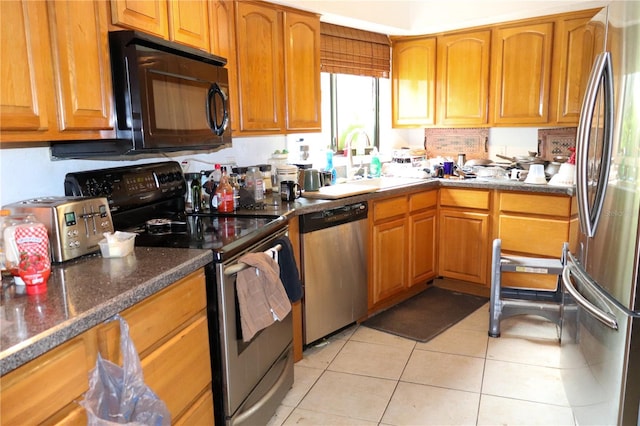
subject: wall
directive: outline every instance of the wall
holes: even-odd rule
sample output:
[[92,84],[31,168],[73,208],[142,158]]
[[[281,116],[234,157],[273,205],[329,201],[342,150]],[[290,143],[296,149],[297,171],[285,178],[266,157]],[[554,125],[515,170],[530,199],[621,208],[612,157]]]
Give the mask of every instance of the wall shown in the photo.
[[[45,196],[64,196],[64,180],[66,173],[78,171],[170,160],[188,162],[184,172],[195,172],[205,169],[211,169],[214,163],[248,165],[266,163],[274,150],[291,149],[290,161],[296,161],[297,141],[301,138],[312,147],[310,161],[318,168],[324,167],[325,162],[324,151],[328,138],[322,134],[300,134],[296,135],[243,138],[235,138],[232,147],[211,153],[185,155],[169,154],[155,158],[117,161],[89,160],[51,160],[48,148],[43,147],[31,148],[0,149],[0,206],[23,200]],[[489,145],[490,157],[497,153],[510,156],[524,154],[529,150],[535,150],[537,146],[537,128],[495,128],[490,130]],[[405,146],[421,147],[423,142],[424,129],[392,130],[389,123],[381,133],[381,154],[391,155],[393,149]],[[343,160],[340,156],[335,158],[336,165],[340,165]]]

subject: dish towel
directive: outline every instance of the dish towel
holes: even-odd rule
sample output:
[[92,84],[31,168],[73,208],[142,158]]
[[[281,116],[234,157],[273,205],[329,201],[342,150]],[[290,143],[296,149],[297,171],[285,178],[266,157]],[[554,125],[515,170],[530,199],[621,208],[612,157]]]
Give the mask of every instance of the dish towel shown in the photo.
[[248,342],[261,330],[269,326],[277,320],[283,320],[291,310],[291,304],[279,276],[280,268],[277,262],[266,253],[249,253],[241,257],[238,261],[250,266],[237,274],[236,286],[240,311],[242,333],[244,342]]
[[282,248],[280,250],[279,256],[280,274],[280,278],[291,302],[295,302],[301,299],[303,294],[303,289],[298,268],[294,257],[292,244],[289,238],[285,236],[274,241],[274,244],[280,244]]

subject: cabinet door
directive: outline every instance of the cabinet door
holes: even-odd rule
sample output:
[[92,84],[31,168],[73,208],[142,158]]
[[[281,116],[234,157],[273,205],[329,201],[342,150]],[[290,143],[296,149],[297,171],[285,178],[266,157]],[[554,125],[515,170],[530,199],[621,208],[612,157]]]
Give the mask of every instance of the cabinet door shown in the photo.
[[370,307],[385,299],[394,295],[406,288],[407,278],[406,257],[407,251],[406,222],[404,218],[378,224],[373,227],[372,240],[372,291]]
[[232,133],[237,132],[239,119],[239,103],[236,52],[235,19],[235,2],[226,0],[216,0],[209,2],[211,46],[211,50],[213,54],[226,58],[229,83],[229,100],[231,107],[231,125]]
[[435,125],[435,88],[436,66],[436,38],[427,38],[417,40],[392,42],[392,99],[393,127],[415,127],[431,125]]
[[469,33],[445,35],[437,38],[437,102],[438,124],[447,125],[486,125],[488,121],[488,92],[489,88],[490,30]]
[[438,248],[439,256],[439,274],[445,277],[463,280],[485,285],[488,283],[488,256],[490,251],[489,246],[489,214],[483,213],[458,210],[441,209],[439,217],[440,232]]
[[[106,5],[101,2],[83,2],[58,0],[54,2],[48,2],[51,34],[51,41],[58,109],[58,128],[62,133],[78,130],[105,130],[112,129],[112,95],[111,72],[108,50],[108,26]],[[100,134],[96,132],[94,138],[99,138]]]
[[436,275],[436,246],[437,218],[436,209],[414,214],[409,217],[409,250],[408,252],[410,261],[409,266],[409,286],[425,282],[432,278]]
[[508,27],[498,27],[493,31],[492,48],[492,74],[493,96],[492,100],[493,122],[498,125],[521,124],[546,124],[549,120],[549,103],[553,32],[553,23],[542,23],[522,26]]
[[286,106],[286,130],[308,131],[321,129],[321,100],[320,77],[320,19],[316,16],[312,16],[286,11],[284,15],[285,76]]
[[282,72],[283,56],[281,22],[281,14],[273,8],[252,3],[238,2],[236,6],[237,12],[236,29],[238,60],[240,119],[239,127],[241,131],[255,131],[269,133],[282,133],[284,126],[283,119],[284,115],[283,102],[284,94]]
[[166,0],[110,0],[112,24],[143,31],[166,39],[169,39],[167,3]]
[[561,19],[556,36],[555,45],[556,55],[554,62],[554,71],[556,75],[554,79],[554,118],[558,124],[567,125],[577,125],[584,95],[592,64],[596,53],[595,34],[587,28],[588,17]]
[[[0,1],[0,70],[2,78],[2,90],[0,90],[0,128],[3,132],[2,141],[24,140],[24,132],[35,132],[37,137],[44,138],[55,124],[55,112],[53,108],[53,92],[51,80],[51,69],[46,8],[45,2],[23,1]],[[8,135],[7,131],[17,131]]]
[[[2,391],[0,395],[0,415],[3,425],[19,425],[49,423],[54,423],[56,414],[68,414],[78,407],[77,402],[89,388],[89,371],[95,367],[96,354],[95,331],[91,329],[14,370],[2,377]],[[80,413],[72,413],[66,418],[73,424],[78,424],[79,419],[86,424],[85,409]]]
[[181,0],[179,1],[169,1],[169,35],[171,40],[205,50],[210,52],[210,42],[208,6],[206,0]]

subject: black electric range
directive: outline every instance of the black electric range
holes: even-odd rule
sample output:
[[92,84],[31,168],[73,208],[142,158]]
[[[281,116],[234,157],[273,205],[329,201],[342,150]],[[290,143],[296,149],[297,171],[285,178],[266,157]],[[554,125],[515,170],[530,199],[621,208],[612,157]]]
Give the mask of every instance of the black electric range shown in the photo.
[[203,213],[186,213],[185,208],[185,196],[187,186],[180,164],[173,161],[69,173],[65,177],[65,194],[69,196],[94,196],[107,197],[115,230],[138,233],[135,244],[142,247],[165,247],[211,249],[217,262],[221,262],[226,258],[235,254],[258,241],[286,226],[286,220],[279,216],[264,214],[258,211],[250,215]]

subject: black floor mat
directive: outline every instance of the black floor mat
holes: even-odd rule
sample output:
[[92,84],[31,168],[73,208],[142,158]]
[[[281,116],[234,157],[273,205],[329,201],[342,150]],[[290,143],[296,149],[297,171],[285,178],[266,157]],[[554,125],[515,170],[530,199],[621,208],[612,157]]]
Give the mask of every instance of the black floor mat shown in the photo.
[[489,301],[488,298],[460,293],[436,287],[431,287],[417,295],[364,321],[361,325],[425,343],[461,320]]

